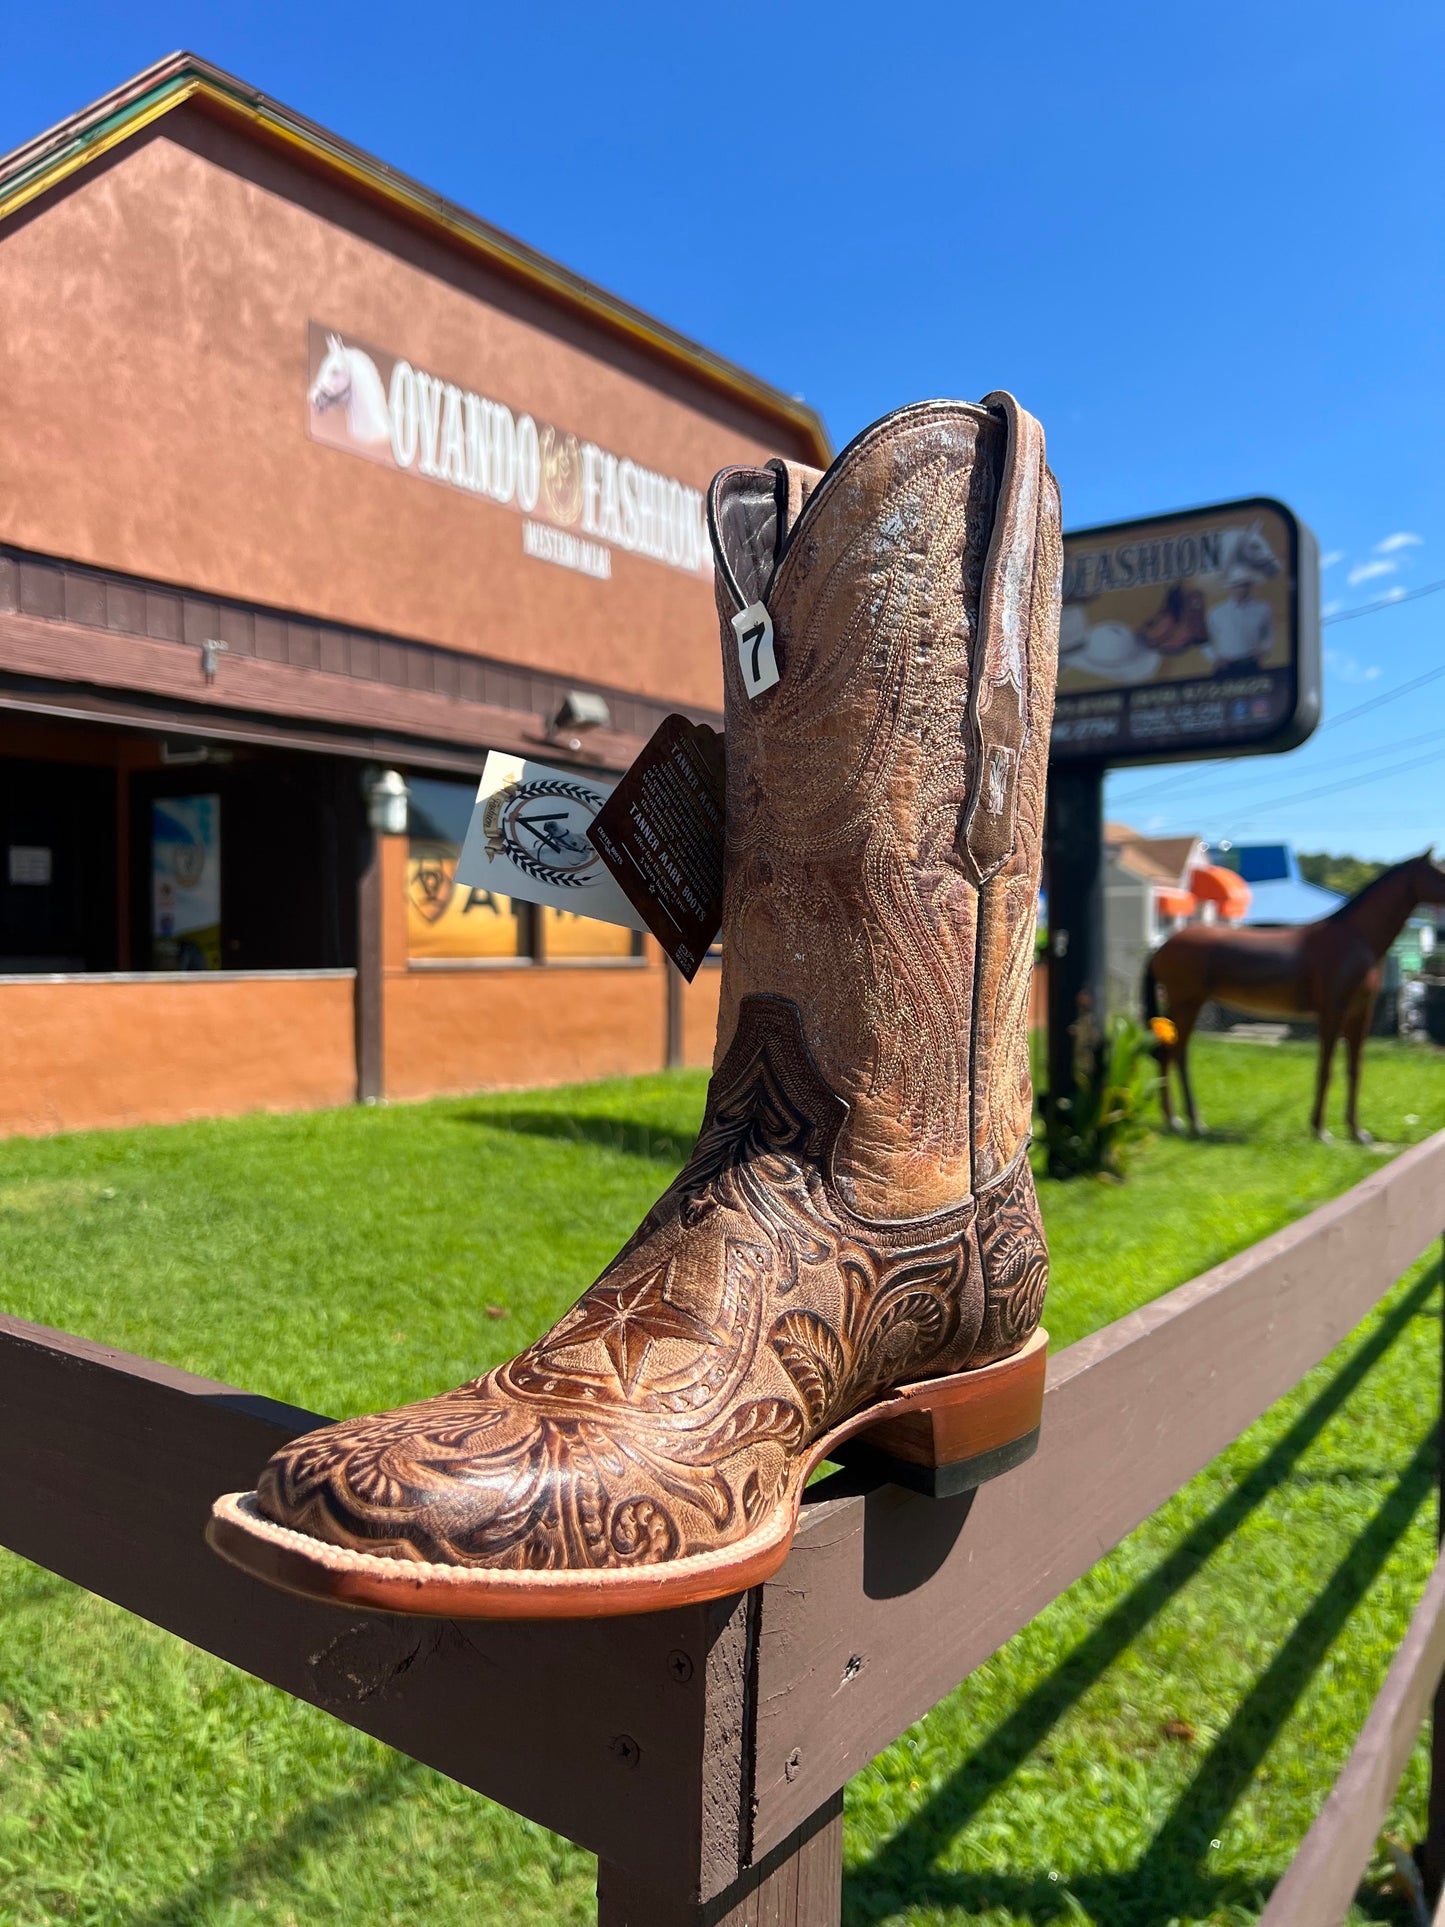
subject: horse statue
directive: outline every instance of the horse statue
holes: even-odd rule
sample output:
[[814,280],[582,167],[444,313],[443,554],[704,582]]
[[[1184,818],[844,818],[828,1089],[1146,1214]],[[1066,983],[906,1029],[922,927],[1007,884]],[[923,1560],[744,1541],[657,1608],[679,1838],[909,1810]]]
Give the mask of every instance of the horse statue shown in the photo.
[[345,404],[348,437],[363,447],[391,441],[391,420],[386,394],[376,364],[363,349],[347,346],[340,336],[332,332],[327,338],[327,354],[308,393],[309,406],[319,415]]
[[[1192,1132],[1203,1133],[1189,1078],[1187,1056],[1189,1040],[1204,1004],[1212,999],[1260,1016],[1294,1017],[1311,1014],[1318,1020],[1319,1056],[1311,1126],[1315,1136],[1328,1143],[1324,1110],[1335,1046],[1342,1036],[1347,1049],[1347,1126],[1356,1143],[1372,1141],[1357,1121],[1361,1056],[1380,982],[1382,958],[1417,904],[1445,905],[1445,874],[1428,851],[1385,870],[1328,917],[1304,926],[1238,929],[1221,924],[1189,925],[1170,936],[1148,960],[1144,975],[1144,1013],[1160,1042],[1163,1110],[1167,1127],[1178,1130],[1169,1075],[1176,1067]],[[1167,1001],[1168,1021],[1159,1016],[1159,991]]]

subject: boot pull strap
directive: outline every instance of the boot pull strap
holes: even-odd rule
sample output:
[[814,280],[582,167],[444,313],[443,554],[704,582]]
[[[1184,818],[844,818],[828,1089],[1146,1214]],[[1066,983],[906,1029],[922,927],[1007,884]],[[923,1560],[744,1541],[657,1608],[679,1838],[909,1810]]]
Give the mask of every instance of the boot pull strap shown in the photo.
[[1001,869],[1014,849],[1019,768],[1028,733],[1028,647],[1044,455],[1043,428],[1009,394],[999,391],[986,396],[984,406],[1003,418],[1007,437],[990,544],[984,567],[968,711],[964,729],[970,752],[969,795],[963,811],[958,848],[974,882],[981,885]]
[[823,472],[815,467],[783,458],[772,458],[767,465],[778,478],[779,494],[779,517],[777,552],[780,560],[791,537],[793,529],[809,498],[823,478]]

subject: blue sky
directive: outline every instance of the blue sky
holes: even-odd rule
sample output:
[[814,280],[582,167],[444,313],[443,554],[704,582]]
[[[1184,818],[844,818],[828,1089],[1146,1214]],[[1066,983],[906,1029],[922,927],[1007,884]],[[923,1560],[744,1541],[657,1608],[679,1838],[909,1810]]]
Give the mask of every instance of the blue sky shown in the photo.
[[[1441,380],[1444,11],[1425,5],[1137,5],[641,7],[332,4],[325,6],[13,5],[5,9],[0,144],[10,148],[176,46],[188,46],[822,409],[836,446],[892,405],[1008,386],[1044,421],[1070,527],[1254,493],[1279,495],[1315,529],[1325,558],[1324,603],[1341,612],[1445,577],[1445,393]],[[1433,747],[1445,734],[1445,675],[1358,717],[1346,713],[1445,663],[1445,593],[1326,627],[1326,728],[1291,756],[1130,772],[1110,779],[1109,811],[1141,826],[1396,856],[1445,838],[1445,793]]]

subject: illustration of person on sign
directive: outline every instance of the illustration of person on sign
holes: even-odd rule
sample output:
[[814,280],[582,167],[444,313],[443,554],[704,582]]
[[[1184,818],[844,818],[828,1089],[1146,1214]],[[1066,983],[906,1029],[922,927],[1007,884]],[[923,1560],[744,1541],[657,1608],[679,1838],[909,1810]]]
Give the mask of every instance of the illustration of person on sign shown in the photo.
[[1257,585],[1270,574],[1243,556],[1232,562],[1225,575],[1226,598],[1209,609],[1207,617],[1208,643],[1205,653],[1214,661],[1216,677],[1255,673],[1262,669],[1273,643],[1273,618],[1269,606],[1256,593]]

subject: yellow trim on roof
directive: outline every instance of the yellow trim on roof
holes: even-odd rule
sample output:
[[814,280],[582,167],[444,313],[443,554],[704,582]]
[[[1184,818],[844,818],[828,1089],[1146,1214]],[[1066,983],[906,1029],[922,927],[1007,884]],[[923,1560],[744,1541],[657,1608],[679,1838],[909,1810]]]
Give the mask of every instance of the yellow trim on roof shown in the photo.
[[819,413],[602,290],[320,128],[194,57],[180,54],[162,62],[88,110],[0,162],[0,222],[190,100],[242,120],[356,186],[449,237],[456,244],[688,372],[751,409],[801,434],[814,460],[825,467],[832,453]]

